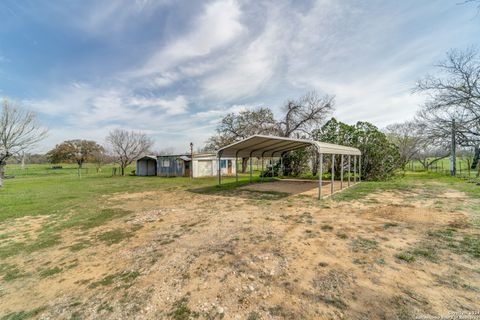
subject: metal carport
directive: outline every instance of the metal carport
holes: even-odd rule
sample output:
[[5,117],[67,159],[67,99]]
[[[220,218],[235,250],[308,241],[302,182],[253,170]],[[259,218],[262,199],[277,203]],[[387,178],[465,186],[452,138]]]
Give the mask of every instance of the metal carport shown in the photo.
[[[287,152],[307,147],[312,147],[318,152],[319,158],[319,185],[318,198],[322,198],[323,155],[327,154],[332,156],[332,164],[331,168],[332,174],[331,192],[333,195],[335,155],[341,155],[341,190],[343,186],[344,157],[347,156],[348,166],[348,172],[351,172],[351,158],[353,158],[354,171],[354,182],[356,182],[357,170],[357,157],[358,159],[358,179],[360,182],[361,162],[361,154],[360,150],[356,148],[339,145],[304,139],[297,139],[274,136],[258,135],[254,135],[245,139],[219,149],[217,152],[218,162],[222,157],[235,157],[237,162],[239,157],[250,157],[250,181],[252,181],[252,157],[262,158],[262,172],[263,170],[263,157],[280,157]],[[219,170],[218,175],[218,183],[221,184],[221,176]],[[348,177],[348,183],[350,186],[350,174]],[[238,182],[238,172],[236,176]]]

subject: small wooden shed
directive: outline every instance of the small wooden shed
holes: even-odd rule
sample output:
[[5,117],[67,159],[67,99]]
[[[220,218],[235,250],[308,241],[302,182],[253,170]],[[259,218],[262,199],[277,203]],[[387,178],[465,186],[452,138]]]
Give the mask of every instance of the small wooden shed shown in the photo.
[[156,176],[157,174],[157,157],[153,156],[145,156],[137,160],[136,165],[136,175],[143,176]]
[[190,176],[191,159],[185,155],[167,155],[163,156],[158,156],[157,159],[158,166],[157,173],[158,176],[169,177],[183,176],[188,177]]

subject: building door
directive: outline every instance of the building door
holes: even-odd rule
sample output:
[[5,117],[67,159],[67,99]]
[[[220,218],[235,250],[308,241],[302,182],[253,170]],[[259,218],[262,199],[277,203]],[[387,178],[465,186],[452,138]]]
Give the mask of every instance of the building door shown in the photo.
[[184,177],[190,177],[191,163],[191,161],[184,161]]
[[232,160],[228,160],[228,171],[227,169],[228,175],[232,175]]
[[213,176],[216,175],[216,172],[214,172],[213,165],[212,166],[213,161],[211,160],[198,160],[196,164],[197,166],[196,174],[195,178],[196,177]]
[[156,176],[157,173],[156,170],[157,161],[155,160],[148,160],[147,163],[147,176]]

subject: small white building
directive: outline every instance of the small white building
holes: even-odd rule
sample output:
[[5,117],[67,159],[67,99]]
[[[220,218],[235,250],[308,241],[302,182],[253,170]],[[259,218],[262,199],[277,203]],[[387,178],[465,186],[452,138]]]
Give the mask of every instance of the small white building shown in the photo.
[[[193,154],[193,160],[190,155],[175,155],[153,156],[145,156],[137,160],[136,165],[136,176],[154,176],[173,177],[180,176],[189,177],[192,172],[194,178],[199,177],[217,176],[219,161],[215,154],[205,153]],[[222,176],[230,176],[236,174],[236,163],[235,158],[222,158],[220,161],[220,172]]]

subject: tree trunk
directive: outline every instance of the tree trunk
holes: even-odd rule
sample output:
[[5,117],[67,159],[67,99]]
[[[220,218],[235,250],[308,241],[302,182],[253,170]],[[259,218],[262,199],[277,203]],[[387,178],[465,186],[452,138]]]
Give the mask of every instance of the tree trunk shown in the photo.
[[479,161],[480,159],[480,145],[476,145],[475,148],[474,157],[472,162],[471,169],[476,169]]
[[451,141],[451,145],[450,162],[450,174],[451,176],[455,176],[456,174],[456,135],[455,120],[452,121]]
[[315,151],[315,153],[313,153],[311,159],[312,157],[312,171],[311,169],[312,176],[316,176],[318,172],[318,166],[319,162],[318,155]]
[[81,176],[81,172],[82,164],[83,163],[77,162],[78,166],[77,171],[78,178],[79,177]]
[[0,164],[0,188],[4,187],[3,186],[3,182],[5,169],[5,165],[4,164]]
[[125,176],[125,171],[124,173],[125,169],[125,168],[122,164],[121,169],[121,176]]
[[248,162],[249,158],[248,157],[244,157],[243,159],[242,157],[242,171],[240,172],[245,173],[246,171],[248,166]]
[[21,166],[22,170],[26,169],[25,168],[25,153],[24,151],[22,155]]

